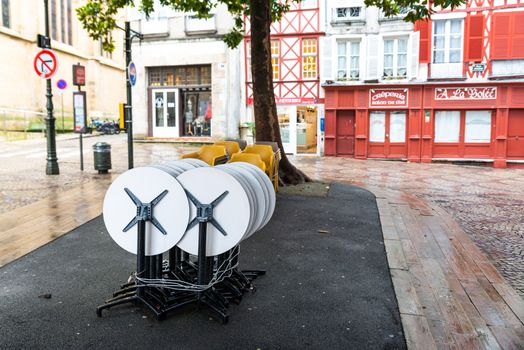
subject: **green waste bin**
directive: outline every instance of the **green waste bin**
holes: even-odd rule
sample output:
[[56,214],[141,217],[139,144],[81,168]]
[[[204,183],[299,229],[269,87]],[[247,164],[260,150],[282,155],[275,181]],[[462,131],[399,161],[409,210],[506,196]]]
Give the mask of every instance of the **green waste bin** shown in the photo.
[[98,170],[98,174],[107,174],[110,169],[112,168],[111,161],[111,145],[105,142],[98,142],[93,145],[94,165],[95,170]]

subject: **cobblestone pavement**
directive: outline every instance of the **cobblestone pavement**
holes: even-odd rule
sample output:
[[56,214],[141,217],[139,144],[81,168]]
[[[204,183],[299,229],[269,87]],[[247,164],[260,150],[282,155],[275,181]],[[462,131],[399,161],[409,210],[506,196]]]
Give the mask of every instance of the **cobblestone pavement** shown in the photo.
[[[127,139],[125,133],[120,135],[84,137],[84,172],[80,171],[80,156],[78,135],[60,136],[57,140],[57,154],[60,171],[60,175],[49,176],[45,175],[46,163],[46,144],[44,139],[10,142],[0,142],[0,214],[15,208],[26,205],[51,195],[55,193],[72,189],[80,183],[97,179],[100,175],[94,170],[92,144],[102,141],[110,143],[112,147],[112,173],[120,173],[127,170]],[[194,148],[165,143],[135,143],[134,150],[134,164],[138,166],[178,159],[180,153],[186,153]]]
[[496,169],[489,167],[443,164],[422,164],[391,161],[368,160],[364,161],[345,158],[291,157],[292,161],[313,178],[332,181],[344,181],[358,185],[378,186],[388,190],[398,190],[438,204],[454,217],[477,245],[485,252],[512,286],[524,297],[524,170],[506,169]]
[[[347,182],[358,185],[378,186],[385,189],[401,191],[438,204],[454,216],[477,245],[483,249],[508,281],[524,296],[524,170],[496,169],[485,167],[442,164],[423,164],[388,161],[368,160],[364,161],[342,158],[295,156],[290,159],[312,177],[319,180]],[[102,177],[93,168],[92,146],[95,142],[106,141],[112,145],[113,173],[121,173],[127,169],[127,155],[126,134],[118,135],[84,138],[85,172],[79,170],[78,136],[60,136],[57,141],[60,176],[45,176],[45,139],[11,142],[0,142],[0,213],[31,203],[60,191],[70,190],[80,183]],[[194,148],[167,143],[135,143],[135,166],[144,165],[177,159],[181,153],[191,152]]]

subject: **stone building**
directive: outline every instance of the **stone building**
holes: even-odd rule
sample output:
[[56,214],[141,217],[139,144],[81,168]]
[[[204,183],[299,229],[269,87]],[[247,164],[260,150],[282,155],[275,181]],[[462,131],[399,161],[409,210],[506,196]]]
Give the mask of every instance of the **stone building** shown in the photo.
[[[115,32],[116,50],[111,54],[103,51],[100,43],[89,38],[76,17],[75,9],[84,4],[85,0],[49,0],[50,31],[52,49],[56,55],[59,63],[57,73],[52,77],[53,87],[55,114],[61,113],[62,97],[66,114],[72,115],[72,92],[75,88],[72,84],[72,65],[79,63],[86,67],[86,86],[88,115],[117,118],[119,113],[118,102],[125,102],[125,64],[123,52],[123,32]],[[34,57],[41,49],[36,46],[37,34],[44,34],[44,2],[40,0],[1,0],[0,5],[0,64],[3,68],[0,73],[2,84],[0,96],[0,116],[11,114],[41,112],[45,111],[46,100],[45,91],[45,80],[36,75],[33,66]],[[55,84],[58,79],[65,79],[68,85],[61,96]]]

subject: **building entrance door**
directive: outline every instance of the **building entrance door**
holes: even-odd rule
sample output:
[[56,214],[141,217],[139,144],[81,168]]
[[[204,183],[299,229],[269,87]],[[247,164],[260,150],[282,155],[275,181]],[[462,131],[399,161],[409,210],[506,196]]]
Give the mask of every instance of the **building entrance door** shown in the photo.
[[153,137],[179,137],[178,116],[179,111],[178,104],[178,96],[179,94],[178,89],[156,89],[152,91],[152,100],[151,98],[152,107]]
[[407,154],[406,143],[406,111],[371,111],[369,121],[369,147],[368,158],[406,158]]
[[282,142],[284,149],[285,154],[297,154],[297,107],[294,105],[277,105],[277,111],[279,123]]
[[524,159],[524,109],[512,109],[509,111],[508,126],[507,153],[507,159]]
[[354,156],[355,130],[355,111],[338,111],[336,118],[336,154],[340,156]]

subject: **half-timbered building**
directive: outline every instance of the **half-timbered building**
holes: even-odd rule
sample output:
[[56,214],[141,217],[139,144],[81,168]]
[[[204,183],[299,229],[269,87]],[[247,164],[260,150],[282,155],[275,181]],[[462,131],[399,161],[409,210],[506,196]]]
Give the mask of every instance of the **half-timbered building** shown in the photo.
[[[362,1],[330,1],[333,7],[327,11],[331,18],[321,62],[324,66],[321,77],[321,83],[325,91],[325,154],[359,158],[392,158],[418,162],[442,160],[486,162],[496,167],[521,166],[524,161],[524,4],[519,0],[468,0],[464,6],[453,11],[437,9],[431,20],[418,22],[412,30],[400,19],[385,18],[376,10],[365,8]],[[324,62],[332,62],[331,68]]]
[[[293,3],[289,12],[284,15],[281,21],[272,25],[271,30],[271,46],[274,88],[281,134],[286,153],[306,152],[315,154],[320,152],[318,145],[320,141],[320,120],[323,115],[323,99],[321,98],[319,52],[319,39],[323,34],[321,30],[322,21],[319,7],[324,2],[317,0],[306,0],[298,4]],[[250,26],[247,21],[244,44],[245,60],[245,82],[246,120],[253,120],[253,101],[250,56]]]

